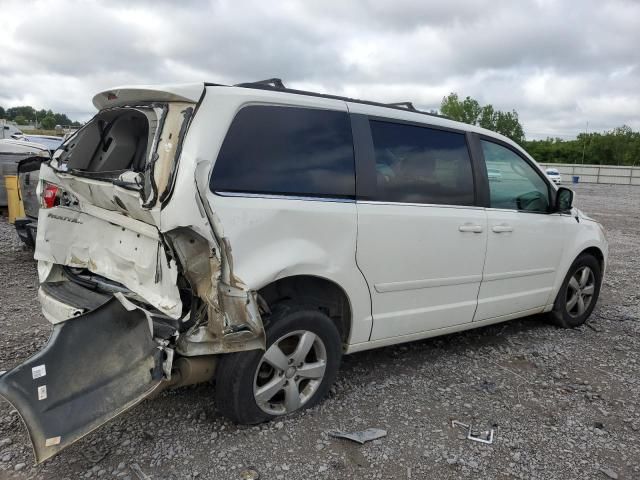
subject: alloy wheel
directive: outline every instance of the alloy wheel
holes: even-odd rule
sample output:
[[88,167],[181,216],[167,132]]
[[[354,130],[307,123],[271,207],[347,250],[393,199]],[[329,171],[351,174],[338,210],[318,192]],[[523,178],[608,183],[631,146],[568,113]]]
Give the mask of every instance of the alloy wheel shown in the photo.
[[304,406],[313,396],[321,385],[326,370],[327,356],[325,345],[319,336],[312,332],[303,330],[288,333],[275,341],[266,351],[259,362],[254,379],[254,398],[259,408],[270,415],[284,415],[292,412]]
[[576,271],[572,276],[567,286],[566,303],[566,309],[569,315],[575,318],[582,315],[589,307],[592,301],[595,291],[595,275],[589,266],[583,266]]

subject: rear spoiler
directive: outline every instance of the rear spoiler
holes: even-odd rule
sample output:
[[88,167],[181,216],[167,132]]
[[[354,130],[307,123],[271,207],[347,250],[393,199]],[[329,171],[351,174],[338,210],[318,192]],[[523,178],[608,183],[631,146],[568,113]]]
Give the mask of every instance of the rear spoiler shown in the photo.
[[122,86],[100,92],[93,97],[93,104],[98,110],[144,102],[157,102],[162,103],[175,101],[190,102],[197,103],[200,99],[205,88],[205,83],[195,83],[191,84],[171,85]]

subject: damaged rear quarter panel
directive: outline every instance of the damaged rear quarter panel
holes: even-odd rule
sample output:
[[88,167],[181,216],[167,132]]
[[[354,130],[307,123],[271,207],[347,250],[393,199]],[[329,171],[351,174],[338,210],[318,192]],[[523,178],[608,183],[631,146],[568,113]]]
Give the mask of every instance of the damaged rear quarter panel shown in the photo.
[[[328,100],[310,97],[284,98],[276,92],[218,87],[207,87],[207,93],[194,118],[184,145],[172,200],[162,209],[162,232],[168,232],[182,227],[192,230],[208,240],[212,249],[228,243],[234,278],[247,292],[255,292],[271,282],[288,276],[311,275],[328,279],[350,291],[353,320],[350,342],[368,341],[372,324],[369,293],[365,280],[355,264],[356,220],[356,203],[316,202],[260,198],[246,199],[217,196],[209,190],[209,176],[230,124],[238,111],[246,105],[258,103],[304,105],[314,108],[328,108]],[[346,104],[341,101],[332,101],[330,108],[346,110]],[[215,219],[207,219],[206,206],[212,210]],[[201,208],[193,208],[194,198],[200,199]],[[220,258],[220,248],[216,248],[216,255]]]

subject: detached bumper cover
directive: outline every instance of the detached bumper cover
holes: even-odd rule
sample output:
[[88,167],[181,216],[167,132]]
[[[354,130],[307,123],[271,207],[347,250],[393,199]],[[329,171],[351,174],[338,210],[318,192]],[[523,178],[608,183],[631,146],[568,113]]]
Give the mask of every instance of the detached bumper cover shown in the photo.
[[29,432],[37,463],[45,460],[134,405],[152,393],[162,381],[163,352],[153,340],[146,317],[141,310],[128,311],[114,298],[95,310],[55,325],[52,335],[44,349],[19,366],[0,377],[0,394],[18,410]]

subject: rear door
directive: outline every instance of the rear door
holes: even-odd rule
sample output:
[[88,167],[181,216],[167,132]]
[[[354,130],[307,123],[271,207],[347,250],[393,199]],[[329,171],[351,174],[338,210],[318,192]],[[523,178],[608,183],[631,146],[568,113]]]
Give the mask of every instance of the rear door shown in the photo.
[[487,237],[485,210],[476,206],[474,173],[464,132],[416,124],[353,115],[358,175],[358,230],[357,261],[369,284],[372,298],[373,324],[371,340],[402,336],[472,322],[482,275]]
[[487,137],[480,139],[479,151],[487,168],[501,171],[500,181],[489,179],[488,237],[487,250],[483,279],[478,300],[478,307],[474,320],[478,321],[515,314],[522,315],[539,311],[551,301],[550,296],[563,250],[566,223],[561,215],[549,213],[552,202],[552,189],[548,179],[532,162],[508,144]]

